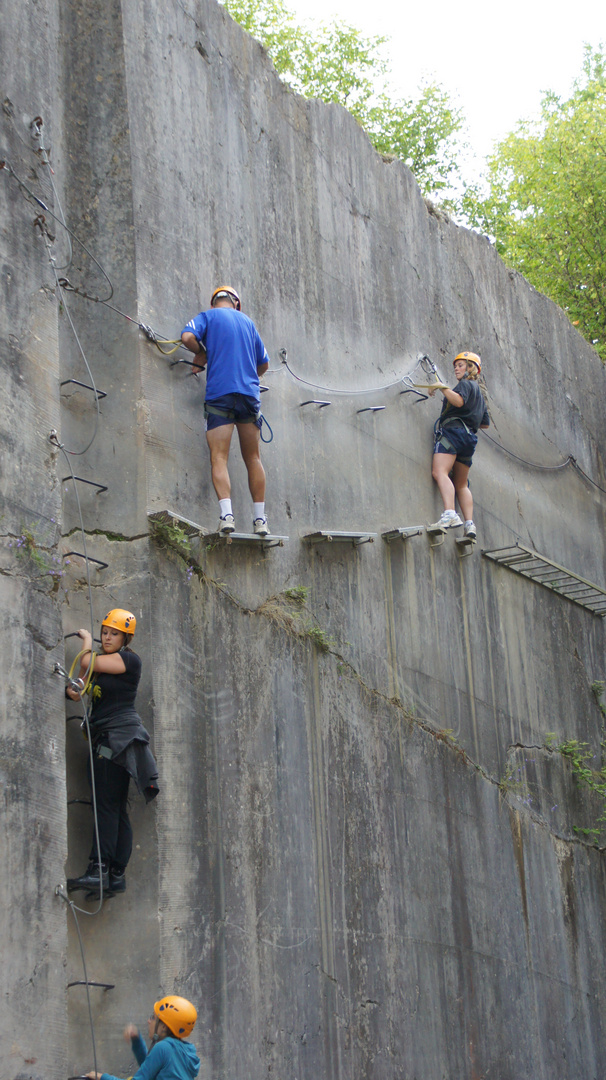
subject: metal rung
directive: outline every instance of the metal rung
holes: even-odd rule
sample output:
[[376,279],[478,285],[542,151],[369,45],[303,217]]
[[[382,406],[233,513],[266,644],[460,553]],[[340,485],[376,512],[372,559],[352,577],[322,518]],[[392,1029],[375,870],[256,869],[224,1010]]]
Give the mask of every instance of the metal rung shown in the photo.
[[313,545],[313,544],[337,542],[348,542],[356,546],[366,543],[373,543],[378,534],[374,533],[354,532],[343,531],[321,530],[302,537],[303,542]]
[[100,399],[107,397],[107,393],[100,390],[94,387],[74,379],[69,379],[61,382],[60,385],[62,387],[68,384],[73,384],[81,387],[91,391],[91,392],[95,393],[97,398]]
[[187,535],[193,537],[205,536],[208,532],[204,527],[172,511],[167,509],[147,513],[148,520],[154,522],[180,528]]
[[367,412],[375,412],[382,411],[387,407],[383,405],[379,405],[377,406],[373,406],[367,407],[357,410],[358,415],[359,414]]
[[455,538],[455,544],[457,552],[460,558],[463,558],[472,555],[476,542],[476,538],[463,537],[461,538]]
[[100,988],[104,989],[106,991],[115,988],[115,984],[111,984],[88,980],[77,980],[67,984],[67,989],[77,986],[86,986]]
[[419,403],[424,400],[428,400],[428,395],[423,393],[412,386],[408,388],[400,391],[400,395],[411,393],[417,395],[417,399],[415,403]]
[[300,407],[302,407],[313,404],[318,406],[319,408],[323,408],[331,405],[331,402],[329,401],[315,399],[311,399],[300,403]]
[[447,530],[440,526],[434,525],[427,525],[425,528],[431,547],[441,546],[444,542]]
[[385,542],[390,543],[398,539],[402,539],[404,541],[412,537],[423,534],[424,530],[424,526],[413,526],[409,527],[402,527],[390,530],[381,534],[381,535]]
[[61,558],[66,558],[71,555],[78,556],[90,562],[95,563],[101,568],[106,568],[110,565],[108,563],[91,557],[77,551],[68,551],[63,554]]
[[79,798],[75,798],[67,801],[68,806],[76,804],[80,804],[90,806],[92,806],[92,802],[93,801]]
[[104,492],[108,490],[108,487],[97,482],[90,480],[75,475],[71,476],[72,475],[62,478],[61,484],[69,480],[73,480],[85,483],[89,485],[94,486],[98,488],[98,493]]
[[582,607],[598,617],[606,617],[606,590],[556,563],[552,560],[518,542],[515,546],[481,552],[485,557],[538,584]]

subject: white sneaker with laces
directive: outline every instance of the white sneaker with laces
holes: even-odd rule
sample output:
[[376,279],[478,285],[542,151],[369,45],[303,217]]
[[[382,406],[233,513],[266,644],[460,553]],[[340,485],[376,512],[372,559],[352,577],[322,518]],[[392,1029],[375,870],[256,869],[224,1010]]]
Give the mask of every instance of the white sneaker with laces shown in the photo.
[[228,514],[223,517],[220,517],[217,530],[220,535],[229,535],[235,531],[235,522],[233,514]]
[[466,520],[464,524],[464,536],[469,539],[476,539],[476,527],[473,520]]
[[462,527],[463,522],[455,510],[445,510],[438,521],[431,527],[445,529]]
[[258,517],[253,522],[253,530],[254,534],[261,536],[267,536],[270,530],[268,525],[267,518],[263,517]]

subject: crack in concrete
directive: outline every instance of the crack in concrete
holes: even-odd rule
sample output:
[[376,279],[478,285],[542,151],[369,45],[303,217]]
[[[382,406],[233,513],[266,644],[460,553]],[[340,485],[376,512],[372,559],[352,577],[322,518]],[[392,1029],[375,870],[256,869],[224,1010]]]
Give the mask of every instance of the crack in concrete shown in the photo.
[[[129,542],[149,538],[150,533],[146,532],[129,536],[109,530],[99,529],[84,530],[84,535],[88,537],[102,536],[112,542]],[[78,526],[74,526],[69,532],[61,534],[63,539],[67,539],[74,535],[82,535],[82,529]]]

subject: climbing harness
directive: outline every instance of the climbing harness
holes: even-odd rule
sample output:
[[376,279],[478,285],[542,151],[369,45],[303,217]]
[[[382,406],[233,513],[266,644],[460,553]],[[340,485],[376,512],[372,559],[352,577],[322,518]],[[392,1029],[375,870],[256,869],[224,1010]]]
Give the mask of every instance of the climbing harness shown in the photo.
[[[270,425],[262,413],[252,414],[244,420],[235,421],[236,414],[235,410],[221,407],[205,402],[204,405],[204,415],[205,419],[212,415],[216,415],[232,421],[235,423],[254,423],[261,422],[259,426],[261,441],[266,444],[272,443],[274,436],[273,431]],[[263,438],[263,423],[267,427],[270,435],[268,439]]]

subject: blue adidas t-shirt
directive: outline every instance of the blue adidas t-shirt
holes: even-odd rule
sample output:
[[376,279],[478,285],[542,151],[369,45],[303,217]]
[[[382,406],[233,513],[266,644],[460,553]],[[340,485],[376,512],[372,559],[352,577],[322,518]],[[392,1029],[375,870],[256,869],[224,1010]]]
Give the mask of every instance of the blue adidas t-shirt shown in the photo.
[[207,355],[206,376],[206,401],[211,401],[231,393],[242,393],[260,401],[258,367],[269,362],[268,354],[252,320],[239,310],[226,308],[213,308],[199,314],[188,323],[184,330],[193,333],[199,343],[205,347]]

